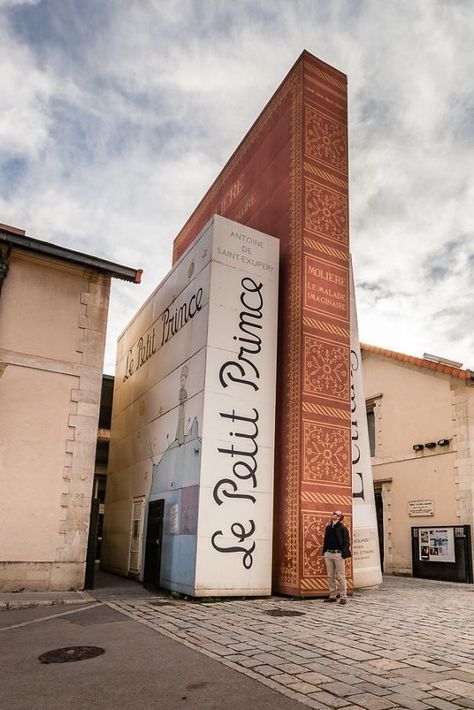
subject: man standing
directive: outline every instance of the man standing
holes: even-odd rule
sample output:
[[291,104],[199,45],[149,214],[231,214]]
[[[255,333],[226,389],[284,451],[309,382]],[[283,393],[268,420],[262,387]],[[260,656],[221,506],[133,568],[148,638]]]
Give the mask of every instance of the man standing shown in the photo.
[[343,605],[347,603],[347,587],[345,575],[345,560],[351,556],[350,547],[350,538],[348,528],[343,524],[344,514],[340,511],[335,511],[332,515],[331,521],[326,526],[322,553],[325,561],[328,577],[329,593],[329,597],[324,600],[326,602],[336,602],[336,578],[339,587],[340,601],[339,603]]

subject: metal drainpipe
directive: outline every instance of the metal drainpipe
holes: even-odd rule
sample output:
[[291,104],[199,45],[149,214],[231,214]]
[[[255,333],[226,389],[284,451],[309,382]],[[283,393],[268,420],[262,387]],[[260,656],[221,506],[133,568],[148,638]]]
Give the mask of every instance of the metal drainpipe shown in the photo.
[[9,259],[11,252],[11,245],[7,244],[0,244],[0,296],[1,294],[2,286],[7,276],[9,267]]

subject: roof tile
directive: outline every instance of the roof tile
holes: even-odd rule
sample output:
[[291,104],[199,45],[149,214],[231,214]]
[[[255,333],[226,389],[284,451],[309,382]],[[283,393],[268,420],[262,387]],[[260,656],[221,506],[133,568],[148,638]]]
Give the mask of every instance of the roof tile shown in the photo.
[[454,367],[441,363],[434,362],[430,360],[409,355],[360,342],[360,346],[363,351],[369,352],[396,360],[428,369],[438,371],[460,379],[467,380],[474,379],[474,373],[471,373],[471,370]]

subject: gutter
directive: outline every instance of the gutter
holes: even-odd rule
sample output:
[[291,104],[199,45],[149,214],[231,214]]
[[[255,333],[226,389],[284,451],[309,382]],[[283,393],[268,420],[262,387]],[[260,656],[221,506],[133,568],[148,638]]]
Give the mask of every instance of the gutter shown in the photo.
[[0,288],[8,270],[8,259],[12,247],[28,252],[32,252],[70,263],[90,268],[118,279],[138,284],[141,280],[143,269],[135,269],[87,254],[27,236],[23,230],[0,224]]

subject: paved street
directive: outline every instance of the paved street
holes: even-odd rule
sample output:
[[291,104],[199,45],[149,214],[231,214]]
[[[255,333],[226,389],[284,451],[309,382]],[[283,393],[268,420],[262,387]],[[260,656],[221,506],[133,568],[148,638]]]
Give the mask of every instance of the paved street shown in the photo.
[[[229,669],[218,662],[146,627],[103,603],[77,608],[44,607],[0,612],[0,708],[7,710],[196,710],[240,710],[244,707],[262,710],[300,710],[301,705],[254,680]],[[102,656],[72,663],[41,664],[37,657],[50,650],[77,645],[98,646],[106,650]]]
[[[381,590],[358,592],[345,607],[316,600],[299,601],[282,598],[231,601],[207,604],[150,596],[143,588],[126,586],[92,592],[99,600],[83,606],[26,609],[0,612],[0,706],[15,710],[58,710],[63,707],[112,709],[134,708],[238,710],[236,708],[294,710],[301,707],[382,710],[393,708],[455,710],[474,707],[474,586],[387,577]],[[71,645],[98,645],[105,649],[103,656],[74,663],[42,665],[37,657],[48,650]]]
[[[325,710],[332,708],[379,710],[392,708],[456,710],[460,708],[474,708],[474,586],[429,581],[387,577],[381,590],[358,592],[345,607],[316,600],[294,601],[278,598],[205,604],[174,601],[164,606],[155,606],[139,600],[112,603],[116,607],[150,627],[233,668],[310,707]],[[298,612],[299,616],[270,616],[271,611]]]

